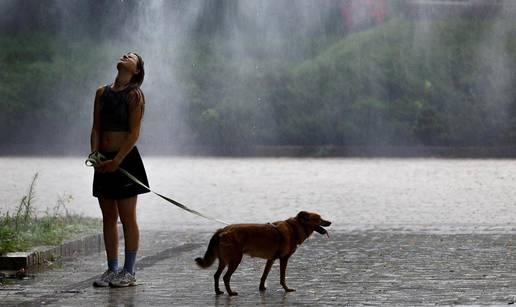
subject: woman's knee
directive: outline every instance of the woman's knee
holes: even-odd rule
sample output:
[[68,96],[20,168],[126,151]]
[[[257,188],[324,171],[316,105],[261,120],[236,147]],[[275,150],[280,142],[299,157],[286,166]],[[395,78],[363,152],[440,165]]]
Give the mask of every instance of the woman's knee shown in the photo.
[[121,214],[120,216],[120,220],[123,225],[126,226],[137,226],[137,219],[135,214]]
[[107,215],[103,215],[103,225],[106,226],[116,226],[118,221],[118,216],[115,214],[109,215],[109,214]]
[[130,226],[132,225],[136,225],[137,223],[136,212],[136,197],[133,197],[128,199],[120,200],[117,203],[118,211],[122,224]]

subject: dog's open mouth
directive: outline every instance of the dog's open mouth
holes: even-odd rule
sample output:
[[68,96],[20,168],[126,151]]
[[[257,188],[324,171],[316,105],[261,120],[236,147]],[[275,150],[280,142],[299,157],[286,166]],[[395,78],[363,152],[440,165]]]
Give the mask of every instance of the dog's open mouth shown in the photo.
[[327,230],[322,227],[318,225],[318,226],[315,227],[314,230],[315,231],[322,235],[327,234]]

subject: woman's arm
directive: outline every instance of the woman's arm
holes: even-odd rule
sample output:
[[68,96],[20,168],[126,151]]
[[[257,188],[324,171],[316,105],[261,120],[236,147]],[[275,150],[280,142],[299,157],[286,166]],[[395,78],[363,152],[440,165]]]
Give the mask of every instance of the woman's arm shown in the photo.
[[96,93],[94,101],[93,124],[91,132],[90,141],[91,152],[93,152],[98,151],[99,147],[101,134],[100,111],[100,97],[102,96],[103,92],[103,87],[99,87],[96,92]]
[[141,121],[143,113],[144,103],[145,103],[143,94],[139,88],[135,90],[130,92],[128,96],[129,112],[128,116],[129,118],[129,131],[126,139],[118,151],[117,155],[111,160],[104,161],[99,165],[98,170],[102,172],[113,172],[117,170],[120,164],[128,153],[130,152],[138,139],[140,130]]
[[138,140],[139,136],[145,101],[144,100],[144,96],[142,92],[139,88],[134,89],[128,94],[129,114],[128,113],[129,121],[129,132],[126,139],[125,143],[122,145],[114,159],[117,163],[119,165],[125,157],[132,149]]

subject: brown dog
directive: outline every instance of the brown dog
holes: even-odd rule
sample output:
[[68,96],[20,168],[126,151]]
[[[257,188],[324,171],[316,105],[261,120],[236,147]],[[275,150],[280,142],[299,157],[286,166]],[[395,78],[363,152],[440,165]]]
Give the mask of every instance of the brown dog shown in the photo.
[[288,259],[296,250],[297,246],[301,244],[315,231],[321,234],[327,234],[326,230],[320,226],[330,226],[331,222],[324,220],[316,213],[301,211],[295,217],[269,224],[234,224],[218,230],[212,237],[209,243],[208,248],[203,258],[194,259],[200,267],[206,268],[212,265],[217,257],[219,261],[218,268],[214,276],[216,295],[224,293],[219,288],[219,278],[226,265],[228,269],[223,278],[226,289],[229,295],[238,295],[230,289],[231,276],[239,265],[244,254],[267,259],[266,265],[259,286],[260,291],[265,290],[265,280],[275,260],[280,258],[280,282],[285,291],[290,292],[295,290],[287,287],[285,280],[286,270]]

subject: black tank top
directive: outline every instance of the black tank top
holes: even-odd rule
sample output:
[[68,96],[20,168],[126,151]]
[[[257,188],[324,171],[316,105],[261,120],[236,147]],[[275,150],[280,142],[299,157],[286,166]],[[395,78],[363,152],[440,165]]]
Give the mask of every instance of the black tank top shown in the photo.
[[132,86],[129,86],[124,90],[116,92],[112,90],[109,85],[106,85],[100,100],[100,118],[101,126],[103,131],[129,131],[129,120],[128,122],[129,108],[127,99],[130,91],[136,87]]

